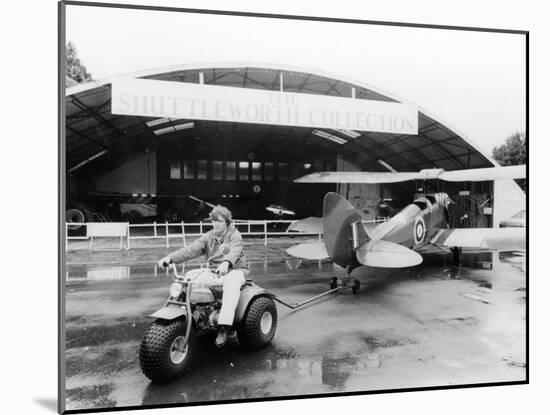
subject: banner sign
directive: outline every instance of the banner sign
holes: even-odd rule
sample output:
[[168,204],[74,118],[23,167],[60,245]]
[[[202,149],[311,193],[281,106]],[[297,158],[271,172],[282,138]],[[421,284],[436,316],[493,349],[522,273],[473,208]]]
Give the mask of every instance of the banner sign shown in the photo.
[[178,118],[193,120],[206,120],[317,128],[339,129],[415,135],[418,133],[418,109],[414,105],[390,102],[276,91],[268,91],[253,89],[142,79],[119,79],[112,82],[112,113],[119,115]]

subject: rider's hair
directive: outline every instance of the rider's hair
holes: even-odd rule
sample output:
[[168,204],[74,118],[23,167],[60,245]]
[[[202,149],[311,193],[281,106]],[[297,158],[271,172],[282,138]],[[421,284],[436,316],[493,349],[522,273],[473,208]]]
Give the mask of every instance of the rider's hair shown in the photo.
[[226,207],[219,205],[218,205],[214,207],[210,213],[210,218],[213,220],[220,218],[224,219],[227,225],[230,225],[232,220],[232,215],[230,211]]

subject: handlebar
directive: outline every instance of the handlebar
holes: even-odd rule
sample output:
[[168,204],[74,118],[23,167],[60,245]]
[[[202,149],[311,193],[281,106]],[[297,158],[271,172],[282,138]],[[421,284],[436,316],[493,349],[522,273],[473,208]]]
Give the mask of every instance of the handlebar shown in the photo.
[[[174,279],[180,282],[184,282],[189,283],[192,281],[190,278],[185,278],[185,276],[178,273],[177,266],[175,263],[171,263],[168,265],[168,269],[172,270]],[[210,268],[209,271],[218,275],[219,275],[219,271],[215,268]]]

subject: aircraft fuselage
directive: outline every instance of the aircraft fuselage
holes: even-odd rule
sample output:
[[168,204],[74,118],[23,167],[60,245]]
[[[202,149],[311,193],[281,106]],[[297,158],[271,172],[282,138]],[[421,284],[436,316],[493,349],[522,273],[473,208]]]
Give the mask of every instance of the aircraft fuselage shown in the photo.
[[418,248],[429,242],[432,237],[436,234],[438,230],[447,226],[447,214],[444,204],[448,196],[443,193],[439,193],[433,196],[423,197],[417,199],[411,204],[406,207],[388,221],[377,226],[369,235],[370,239],[386,240],[384,241],[394,242],[412,249]]

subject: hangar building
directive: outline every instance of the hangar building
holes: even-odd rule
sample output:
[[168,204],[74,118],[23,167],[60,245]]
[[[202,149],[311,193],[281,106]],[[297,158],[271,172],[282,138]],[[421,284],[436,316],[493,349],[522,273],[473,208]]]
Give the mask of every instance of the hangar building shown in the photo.
[[[66,93],[66,138],[61,148],[65,155],[67,221],[197,221],[207,216],[205,206],[190,199],[189,194],[207,202],[224,204],[232,209],[236,218],[249,219],[273,218],[265,208],[274,203],[296,212],[296,218],[321,215],[323,195],[328,191],[337,191],[350,199],[366,217],[387,216],[413,200],[415,192],[446,191],[458,205],[451,219],[453,226],[497,226],[500,221],[525,208],[525,195],[513,181],[451,183],[400,183],[389,185],[363,185],[303,184],[293,183],[294,179],[314,171],[416,171],[428,168],[451,170],[490,167],[498,164],[472,141],[421,109],[418,113],[418,135],[364,131],[230,122],[206,120],[114,115],[111,109],[112,79],[67,87]],[[133,74],[125,77],[305,94],[399,103],[403,101],[362,82],[316,71],[271,64],[220,64],[186,65]]]

